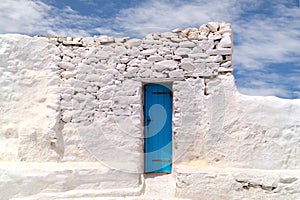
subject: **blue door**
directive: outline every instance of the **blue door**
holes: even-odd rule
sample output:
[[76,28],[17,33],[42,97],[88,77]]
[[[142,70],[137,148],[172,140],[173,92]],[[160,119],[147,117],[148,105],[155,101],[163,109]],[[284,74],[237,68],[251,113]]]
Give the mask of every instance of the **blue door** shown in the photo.
[[171,172],[172,166],[172,94],[170,85],[166,84],[145,84],[144,87],[144,129],[145,133],[144,144],[144,168],[145,172]]

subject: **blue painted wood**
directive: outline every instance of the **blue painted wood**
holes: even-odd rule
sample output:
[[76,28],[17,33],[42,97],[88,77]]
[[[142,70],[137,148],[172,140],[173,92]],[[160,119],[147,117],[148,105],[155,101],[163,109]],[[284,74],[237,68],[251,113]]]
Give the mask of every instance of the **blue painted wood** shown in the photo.
[[144,151],[145,155],[144,157],[145,163],[144,168],[145,172],[171,172],[172,168],[172,94],[170,85],[164,84],[145,84],[144,87],[144,132],[145,136],[144,141]]

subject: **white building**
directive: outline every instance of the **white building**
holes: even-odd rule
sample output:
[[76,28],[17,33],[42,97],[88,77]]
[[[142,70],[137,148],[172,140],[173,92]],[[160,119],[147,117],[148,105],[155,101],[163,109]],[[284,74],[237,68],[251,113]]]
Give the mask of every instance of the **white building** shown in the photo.
[[116,38],[107,36],[100,36],[80,38],[62,37],[31,37],[19,35],[0,35],[0,195],[1,199],[54,199],[110,197],[114,196],[118,199],[159,199],[181,198],[192,199],[300,199],[300,100],[285,100],[274,97],[251,97],[240,94],[236,89],[233,76],[232,53],[233,47],[231,25],[223,22],[211,22],[196,28],[192,28],[164,33],[153,33],[142,39]]

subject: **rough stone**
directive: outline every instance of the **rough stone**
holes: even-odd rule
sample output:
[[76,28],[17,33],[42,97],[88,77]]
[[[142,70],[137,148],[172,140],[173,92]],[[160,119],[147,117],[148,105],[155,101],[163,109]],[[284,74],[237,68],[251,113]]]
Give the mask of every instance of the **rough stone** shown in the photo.
[[146,49],[148,50],[144,50],[140,52],[142,55],[152,55],[156,53],[156,49]]
[[180,69],[178,70],[170,71],[169,74],[170,77],[173,78],[183,78],[184,76],[184,72]]
[[98,36],[94,37],[95,42],[96,41],[100,41],[99,42],[104,44],[107,43],[111,43],[115,41],[114,37],[108,36],[102,35],[104,36]]
[[116,46],[115,49],[116,55],[125,55],[127,53],[127,49],[123,46]]
[[174,53],[176,54],[174,55],[185,56],[190,54],[192,50],[188,48],[178,48]]
[[216,32],[217,31],[219,27],[219,23],[217,22],[209,22],[208,21],[207,26],[210,30],[212,32]]
[[195,53],[187,55],[191,58],[196,58],[194,59],[201,58],[205,58],[209,57],[209,55],[205,53]]
[[142,44],[142,40],[140,39],[131,39],[127,41],[126,44],[128,44],[128,45],[136,47],[141,45]]
[[127,70],[127,72],[131,74],[136,74],[134,73],[138,72],[139,68],[137,67],[129,67]]
[[63,69],[70,70],[74,70],[75,69],[75,65],[69,62],[61,62],[57,64],[59,65],[58,66]]
[[227,62],[221,64],[221,67],[228,68],[232,66],[232,62],[231,61],[227,61]]
[[204,50],[208,50],[213,49],[214,45],[214,41],[212,40],[203,40],[199,42],[198,45],[198,46]]
[[170,60],[165,60],[163,61],[162,61],[154,63],[154,68],[155,70],[160,72],[166,69],[171,70],[173,70],[177,68],[178,64],[176,61]]
[[212,55],[231,55],[232,53],[232,49],[230,48],[220,48],[218,49],[213,49],[207,50],[207,54]]
[[222,38],[222,35],[219,33],[218,32],[214,33],[211,32],[210,34],[209,32],[208,39],[213,40],[218,40]]
[[193,42],[187,41],[183,41],[185,42],[180,42],[179,45],[179,47],[184,48],[192,48],[196,46],[197,45]]
[[159,55],[152,55],[148,57],[147,60],[153,62],[162,61],[163,59],[163,57]]
[[191,72],[192,71],[196,68],[195,67],[191,62],[181,62],[183,63],[179,63],[181,64],[179,65],[181,69]]
[[230,49],[232,47],[232,43],[231,38],[230,36],[226,36],[222,38],[220,42],[221,43],[218,43],[217,47],[218,49],[223,48],[229,47]]

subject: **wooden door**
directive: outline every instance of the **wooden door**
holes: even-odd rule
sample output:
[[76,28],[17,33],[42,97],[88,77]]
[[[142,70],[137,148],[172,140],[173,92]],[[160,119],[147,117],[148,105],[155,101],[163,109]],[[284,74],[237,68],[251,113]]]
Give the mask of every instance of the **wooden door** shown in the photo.
[[144,87],[144,136],[145,134],[144,143],[144,155],[145,167],[144,165],[145,172],[171,172],[172,168],[172,95],[171,86],[167,84],[145,84]]

